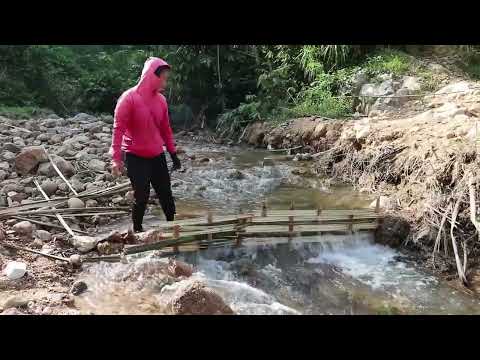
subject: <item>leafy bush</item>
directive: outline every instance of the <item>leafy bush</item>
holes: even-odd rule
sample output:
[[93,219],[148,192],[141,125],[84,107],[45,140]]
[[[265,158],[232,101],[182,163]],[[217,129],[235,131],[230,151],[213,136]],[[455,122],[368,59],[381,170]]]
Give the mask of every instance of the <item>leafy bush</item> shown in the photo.
[[239,131],[250,123],[262,120],[262,117],[260,111],[261,107],[261,103],[255,100],[255,96],[247,96],[248,103],[241,103],[237,108],[225,112],[219,116],[217,124],[217,131],[221,133],[221,135],[230,137],[239,132]]
[[401,52],[393,50],[388,49],[378,52],[374,55],[367,58],[367,60],[364,65],[368,74],[371,76],[375,76],[384,73],[390,73],[396,76],[400,76],[405,74],[409,71],[411,64],[411,59],[405,54]]

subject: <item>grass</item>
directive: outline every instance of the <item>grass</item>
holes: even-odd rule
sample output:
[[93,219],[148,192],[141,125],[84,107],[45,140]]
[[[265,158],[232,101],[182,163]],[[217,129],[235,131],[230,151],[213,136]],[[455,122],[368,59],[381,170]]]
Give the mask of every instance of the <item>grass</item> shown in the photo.
[[13,119],[28,119],[40,116],[48,115],[54,113],[50,110],[36,107],[28,106],[21,107],[5,106],[0,106],[0,116],[2,116]]

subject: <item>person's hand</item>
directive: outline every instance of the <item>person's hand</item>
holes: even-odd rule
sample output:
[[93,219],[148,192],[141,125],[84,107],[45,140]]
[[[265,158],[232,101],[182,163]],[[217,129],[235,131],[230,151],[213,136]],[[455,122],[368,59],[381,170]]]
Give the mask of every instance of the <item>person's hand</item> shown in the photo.
[[122,174],[124,170],[124,168],[122,164],[115,164],[115,162],[112,166],[112,168],[111,172],[114,177],[120,177]]
[[172,171],[180,170],[181,168],[181,163],[176,153],[170,153],[170,154],[173,164],[171,171],[174,172]]

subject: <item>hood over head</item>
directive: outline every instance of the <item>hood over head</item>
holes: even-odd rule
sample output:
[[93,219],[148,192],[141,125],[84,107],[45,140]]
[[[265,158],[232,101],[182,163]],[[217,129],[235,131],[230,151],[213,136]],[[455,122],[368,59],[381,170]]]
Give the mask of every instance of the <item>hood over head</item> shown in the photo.
[[153,57],[149,57],[145,63],[140,80],[137,86],[138,91],[143,95],[153,95],[157,93],[159,89],[160,84],[160,80],[155,74],[155,72],[159,66],[165,67],[169,69],[171,68],[169,64],[163,60],[159,58]]

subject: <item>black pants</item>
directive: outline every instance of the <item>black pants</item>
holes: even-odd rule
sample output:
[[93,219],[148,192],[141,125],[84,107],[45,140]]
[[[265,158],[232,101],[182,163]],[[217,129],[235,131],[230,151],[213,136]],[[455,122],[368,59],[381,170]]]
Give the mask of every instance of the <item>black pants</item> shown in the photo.
[[166,217],[167,221],[173,221],[176,209],[171,189],[170,177],[167,165],[165,154],[159,156],[151,159],[142,158],[127,152],[126,157],[126,164],[128,176],[130,179],[134,192],[134,204],[132,210],[132,218],[135,231],[141,231],[144,216],[150,193],[150,184],[152,185],[159,199],[163,211]]

